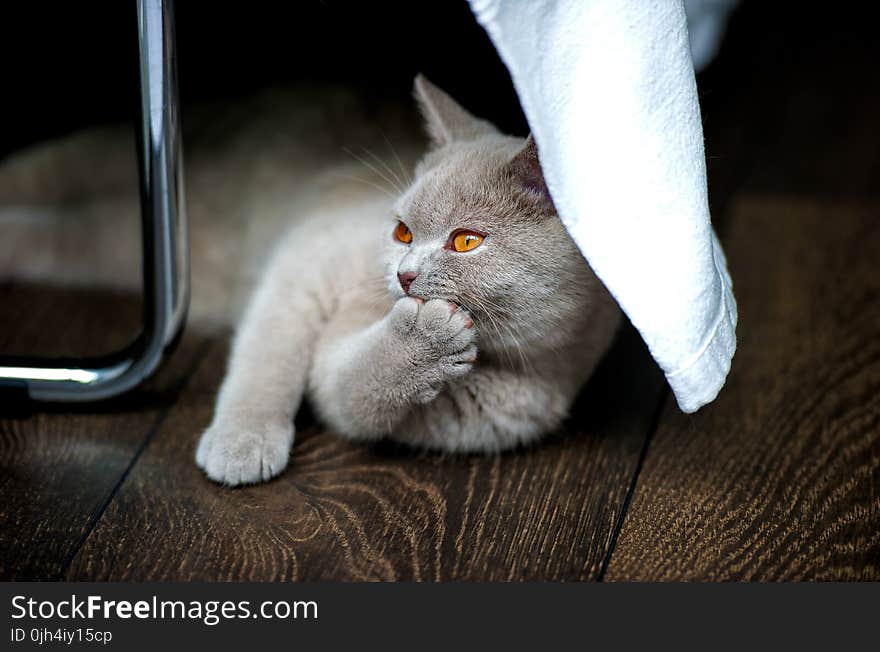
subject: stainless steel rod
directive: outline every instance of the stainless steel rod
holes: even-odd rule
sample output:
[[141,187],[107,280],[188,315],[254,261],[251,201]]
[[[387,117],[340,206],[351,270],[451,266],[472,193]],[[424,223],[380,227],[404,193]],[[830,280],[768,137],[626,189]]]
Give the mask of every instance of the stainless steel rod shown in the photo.
[[154,372],[183,327],[189,303],[189,262],[182,173],[182,164],[172,0],[137,0],[141,100],[138,140],[143,243],[144,319],[143,330],[133,345],[124,351],[96,360],[58,360],[0,357],[0,387],[24,387],[31,398],[44,401],[91,401],[109,398],[133,388]]

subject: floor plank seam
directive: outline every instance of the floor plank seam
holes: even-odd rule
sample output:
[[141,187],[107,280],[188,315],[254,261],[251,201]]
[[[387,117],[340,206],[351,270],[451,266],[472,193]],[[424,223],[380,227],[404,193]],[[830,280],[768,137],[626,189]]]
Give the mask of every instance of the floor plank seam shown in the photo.
[[661,393],[658,403],[646,434],[645,440],[642,446],[636,466],[628,488],[610,540],[608,549],[599,572],[596,578],[596,582],[603,582],[615,550],[633,496],[637,485],[638,481],[651,441],[659,426],[664,407],[670,394],[669,388],[665,387]]
[[156,418],[126,467],[97,509],[90,518],[84,531],[60,567],[56,580],[63,580],[66,576],[73,561],[95,529],[112,501],[126,480],[143,453],[163,424],[185,388],[202,362],[206,357],[211,344],[211,338],[205,338],[197,350],[192,363],[170,392],[176,397],[173,403],[167,406]]

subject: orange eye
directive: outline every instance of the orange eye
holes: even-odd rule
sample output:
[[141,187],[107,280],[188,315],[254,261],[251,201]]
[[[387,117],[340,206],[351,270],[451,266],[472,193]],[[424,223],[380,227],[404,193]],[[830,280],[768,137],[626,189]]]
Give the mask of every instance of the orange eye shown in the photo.
[[411,231],[403,222],[399,222],[394,232],[394,236],[396,240],[403,243],[408,244],[412,242],[413,237]]
[[486,237],[473,231],[460,231],[452,235],[451,248],[457,252],[465,252],[473,250],[481,244]]

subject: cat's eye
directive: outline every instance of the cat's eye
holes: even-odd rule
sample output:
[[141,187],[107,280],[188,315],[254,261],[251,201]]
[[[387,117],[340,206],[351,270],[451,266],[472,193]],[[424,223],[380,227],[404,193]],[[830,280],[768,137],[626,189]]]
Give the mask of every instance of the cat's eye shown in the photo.
[[402,222],[398,222],[394,232],[394,236],[396,240],[405,244],[411,243],[413,238],[412,234],[409,228]]
[[457,252],[465,252],[473,250],[481,244],[486,237],[482,234],[468,230],[461,230],[452,234],[450,244],[450,248]]

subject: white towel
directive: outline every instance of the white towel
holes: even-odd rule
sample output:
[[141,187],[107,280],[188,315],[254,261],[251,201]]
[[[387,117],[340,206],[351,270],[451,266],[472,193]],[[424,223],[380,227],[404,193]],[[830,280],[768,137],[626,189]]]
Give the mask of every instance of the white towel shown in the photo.
[[637,328],[666,375],[682,411],[693,412],[714,399],[724,383],[735,348],[736,307],[723,253],[710,224],[701,121],[683,0],[470,0],[471,7],[507,66],[536,141],[547,185],[561,218],[588,261]]

